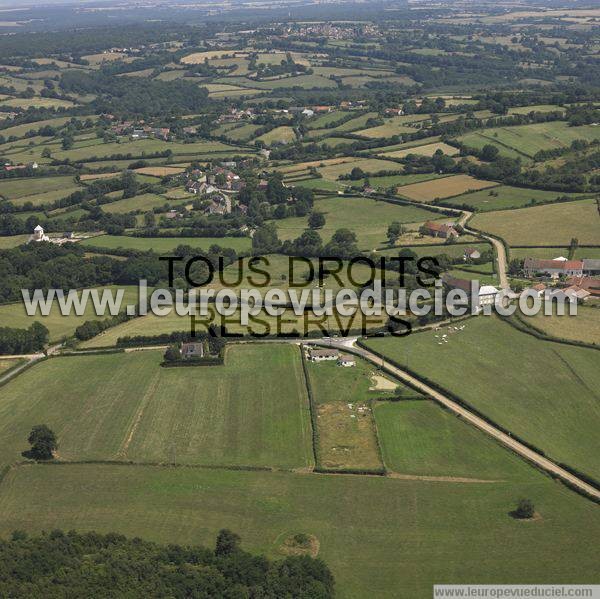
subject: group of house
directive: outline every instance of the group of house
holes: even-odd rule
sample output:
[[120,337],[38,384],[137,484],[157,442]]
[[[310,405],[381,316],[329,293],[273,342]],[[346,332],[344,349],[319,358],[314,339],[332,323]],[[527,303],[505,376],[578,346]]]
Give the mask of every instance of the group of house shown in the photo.
[[600,259],[569,260],[563,256],[549,260],[529,258],[525,258],[523,268],[525,276],[532,277],[543,275],[553,278],[566,277],[576,277],[600,275]]
[[[147,125],[142,121],[141,122],[127,121],[122,121],[111,125],[109,130],[116,135],[121,136],[127,135],[133,140],[153,138],[162,140],[163,141],[168,141],[172,139],[172,133],[170,128],[166,127],[154,127]],[[103,115],[109,117],[113,115]]]
[[339,350],[332,348],[310,348],[308,351],[309,360],[313,362],[332,361],[336,361],[339,366],[346,367],[353,367],[356,365],[356,361],[353,356],[339,352]]
[[473,281],[468,279],[463,279],[452,276],[444,272],[441,278],[446,290],[458,289],[464,291],[471,305],[478,312],[482,311],[486,305],[494,305],[497,296],[499,292],[497,288],[491,285],[484,285],[476,287],[477,295],[473,296]]
[[[563,301],[567,300],[584,302],[589,299],[600,298],[600,259],[570,260],[561,256],[550,260],[528,258],[524,259],[523,270],[525,276],[530,278],[541,277],[549,278],[548,284],[541,282],[525,290],[528,294],[549,300],[558,300]],[[563,284],[559,287],[550,283],[559,281]]]

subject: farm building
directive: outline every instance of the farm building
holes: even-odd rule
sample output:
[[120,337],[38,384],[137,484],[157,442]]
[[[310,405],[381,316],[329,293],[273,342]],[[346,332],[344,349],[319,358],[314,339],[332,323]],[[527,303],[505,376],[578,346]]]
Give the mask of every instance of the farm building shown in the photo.
[[481,258],[481,253],[478,249],[474,248],[466,248],[463,254],[463,260],[466,261],[477,259]]
[[599,275],[600,273],[600,259],[583,259],[583,274],[588,276]]
[[339,366],[346,367],[353,367],[357,364],[353,356],[346,354],[340,354],[339,359],[338,357],[337,363]]
[[314,362],[317,362],[329,360],[338,360],[340,354],[338,350],[334,349],[326,349],[311,348],[309,351],[309,359]]
[[[466,279],[461,279],[442,274],[442,281],[448,290],[456,289],[460,289],[465,292],[470,301],[472,306],[479,312],[485,305],[493,305],[499,292],[497,288],[491,285],[484,285],[480,287],[477,286],[473,287],[474,281]],[[473,291],[477,291],[477,296],[473,299]]]
[[431,221],[426,221],[420,230],[424,234],[429,235],[433,237],[445,238],[456,237],[460,236],[458,232],[452,224],[440,223],[435,222]]
[[183,342],[181,352],[183,360],[188,359],[202,358],[204,354],[204,348],[202,343],[192,342],[184,343]]
[[551,260],[542,260],[530,258],[525,258],[523,268],[525,275],[531,277],[538,273],[542,273],[552,277],[567,276],[583,276],[583,261],[577,260],[571,260],[561,257]]
[[586,277],[572,277],[566,280],[569,286],[576,286],[581,289],[588,291],[592,296],[596,298],[600,298],[600,278]]

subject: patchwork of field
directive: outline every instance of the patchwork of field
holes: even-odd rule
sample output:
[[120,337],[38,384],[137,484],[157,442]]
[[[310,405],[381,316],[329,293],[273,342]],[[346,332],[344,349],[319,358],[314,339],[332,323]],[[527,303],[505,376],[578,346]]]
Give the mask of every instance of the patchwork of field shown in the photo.
[[469,223],[475,228],[493,234],[504,239],[509,245],[556,246],[568,246],[572,238],[577,238],[581,244],[600,245],[600,214],[595,200],[589,199],[579,201],[545,205],[507,211],[499,211],[476,214]]
[[[360,197],[332,197],[316,200],[314,205],[316,210],[324,213],[326,221],[325,227],[317,230],[324,242],[328,242],[335,231],[341,228],[349,228],[357,234],[359,249],[373,249],[386,243],[386,233],[388,225],[395,220],[404,223],[419,223],[436,218],[436,214],[415,206],[406,206]],[[282,240],[297,239],[308,226],[306,217],[295,217],[275,221],[279,236]]]
[[397,191],[398,195],[415,201],[427,203],[439,199],[447,198],[460,195],[469,191],[474,191],[497,186],[497,183],[488,181],[479,180],[467,175],[456,175],[454,176],[444,177],[436,180],[413,184],[399,187]]
[[384,338],[367,340],[367,345],[398,361],[420,375],[439,384],[515,435],[539,448],[551,458],[597,478],[600,474],[600,441],[595,431],[600,423],[600,404],[597,390],[600,382],[597,351],[538,339],[520,331],[496,317],[479,317],[466,321],[464,330],[447,332],[449,342],[441,343],[442,332],[431,331],[414,334],[404,339]]
[[501,185],[490,190],[484,190],[448,199],[443,204],[459,207],[465,205],[471,209],[482,212],[518,208],[553,202],[560,198],[570,198],[585,197],[585,194],[558,192],[527,188],[521,188],[505,185]]
[[298,347],[289,345],[265,344],[232,346],[226,350],[225,365],[181,369],[160,367],[162,351],[147,351],[118,354],[52,358],[28,370],[0,390],[1,444],[4,463],[17,459],[31,426],[43,421],[54,430],[60,440],[59,460],[115,460],[122,461],[291,468],[311,466],[311,457],[309,408]]
[[92,246],[109,250],[118,248],[148,251],[152,250],[158,253],[171,251],[179,245],[186,245],[201,249],[207,249],[214,245],[231,248],[237,251],[241,251],[249,249],[251,245],[251,240],[247,237],[230,237],[208,238],[184,237],[172,237],[150,238],[125,236],[105,235],[101,235],[79,242],[84,246]]

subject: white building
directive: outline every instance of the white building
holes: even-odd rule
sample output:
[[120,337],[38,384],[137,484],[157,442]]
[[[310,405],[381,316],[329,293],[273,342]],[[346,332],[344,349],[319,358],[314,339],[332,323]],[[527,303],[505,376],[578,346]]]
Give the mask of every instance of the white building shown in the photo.
[[33,234],[30,237],[29,242],[35,242],[50,241],[49,237],[44,233],[44,229],[39,225],[37,225],[34,230]]

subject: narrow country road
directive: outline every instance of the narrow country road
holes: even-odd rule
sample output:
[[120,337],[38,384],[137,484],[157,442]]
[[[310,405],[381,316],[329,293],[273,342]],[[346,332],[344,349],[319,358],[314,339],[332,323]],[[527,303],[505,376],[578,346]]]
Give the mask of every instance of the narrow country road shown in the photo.
[[491,436],[507,447],[547,473],[557,477],[590,496],[600,500],[600,491],[593,486],[558,465],[554,462],[516,440],[447,396],[437,391],[400,368],[371,352],[355,345],[356,338],[335,339],[324,342],[311,341],[311,343],[333,347],[356,354],[412,386],[450,410],[465,421]]

